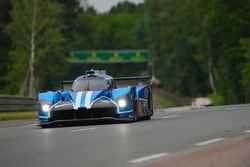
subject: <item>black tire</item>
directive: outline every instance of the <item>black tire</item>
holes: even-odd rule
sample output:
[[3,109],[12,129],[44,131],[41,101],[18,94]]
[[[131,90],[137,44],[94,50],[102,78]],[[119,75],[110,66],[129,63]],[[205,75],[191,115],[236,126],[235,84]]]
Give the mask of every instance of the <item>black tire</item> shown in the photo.
[[40,126],[42,129],[47,128],[49,127],[46,125],[40,125]]
[[133,113],[132,122],[137,122],[138,120],[138,118],[135,111],[136,110],[135,105],[136,107],[135,103],[136,105],[135,98],[135,89],[136,88],[132,89],[131,96],[133,103]]
[[148,104],[147,111],[147,116],[145,116],[146,121],[147,120],[150,120],[151,118],[151,114],[152,116],[151,111],[149,106]]
[[45,128],[50,128],[52,126],[48,125],[44,124],[45,125],[40,125],[40,127],[44,129]]
[[146,116],[145,119],[146,120],[151,120],[151,118],[150,114]]
[[135,111],[134,109],[133,114],[132,122],[137,122],[138,120],[138,118],[135,112]]

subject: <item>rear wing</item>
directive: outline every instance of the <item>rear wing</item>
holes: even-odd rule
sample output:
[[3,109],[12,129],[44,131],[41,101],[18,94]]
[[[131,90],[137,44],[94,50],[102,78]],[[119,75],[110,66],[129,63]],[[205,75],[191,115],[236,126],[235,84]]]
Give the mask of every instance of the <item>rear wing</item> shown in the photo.
[[150,76],[136,76],[134,77],[120,77],[114,78],[114,80],[119,81],[123,81],[134,80],[138,80],[136,81],[140,80],[139,81],[147,80],[151,80],[152,77]]
[[61,89],[62,91],[67,90],[72,90],[72,85],[74,81],[73,80],[71,81],[62,81],[61,84]]
[[129,85],[132,86],[132,85],[135,86],[147,84],[145,85],[151,85],[151,81],[152,77],[150,76],[134,76],[132,77],[118,77],[113,79],[116,81],[116,87],[120,88],[125,87]]
[[[119,77],[113,79],[116,81],[149,81],[153,78],[150,76],[134,76],[132,77]],[[68,90],[72,90],[72,85],[74,81],[73,80],[70,80],[66,81],[62,81],[61,84],[61,90],[63,91]]]

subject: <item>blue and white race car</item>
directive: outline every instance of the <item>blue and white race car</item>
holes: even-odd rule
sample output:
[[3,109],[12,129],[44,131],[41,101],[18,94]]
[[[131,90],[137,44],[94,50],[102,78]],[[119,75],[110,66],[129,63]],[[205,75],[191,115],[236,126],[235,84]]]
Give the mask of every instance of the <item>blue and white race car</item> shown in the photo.
[[[149,80],[151,77],[129,77],[113,78],[105,73],[107,72],[90,70],[86,72],[86,75],[79,76],[73,81],[62,81],[62,90],[54,92],[50,91],[41,93],[38,94],[38,111],[40,126],[42,127],[46,127],[50,125],[59,124],[66,122],[90,120],[108,119],[117,120],[136,121],[141,118],[150,119],[153,114],[152,91],[152,84],[137,86],[131,86],[119,88],[116,87],[116,81],[121,80]],[[70,85],[70,89],[66,89],[64,88]]]

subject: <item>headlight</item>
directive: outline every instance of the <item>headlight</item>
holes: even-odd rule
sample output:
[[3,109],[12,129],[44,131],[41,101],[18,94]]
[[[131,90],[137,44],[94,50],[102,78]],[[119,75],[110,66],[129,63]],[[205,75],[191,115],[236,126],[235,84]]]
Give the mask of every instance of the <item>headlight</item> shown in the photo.
[[121,98],[118,102],[119,107],[124,107],[128,104],[126,104],[126,100],[122,99]]
[[44,112],[48,112],[50,110],[50,106],[48,104],[44,104],[43,106],[42,104],[42,109]]

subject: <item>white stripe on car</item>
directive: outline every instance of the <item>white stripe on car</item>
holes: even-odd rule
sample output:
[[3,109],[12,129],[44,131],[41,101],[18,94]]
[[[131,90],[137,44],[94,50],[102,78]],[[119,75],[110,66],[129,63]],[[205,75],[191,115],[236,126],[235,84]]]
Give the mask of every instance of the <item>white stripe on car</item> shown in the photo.
[[85,99],[85,106],[88,110],[89,109],[91,108],[91,98],[93,91],[87,91]]
[[74,104],[74,109],[78,109],[80,107],[81,101],[82,96],[83,92],[77,92],[75,106]]

